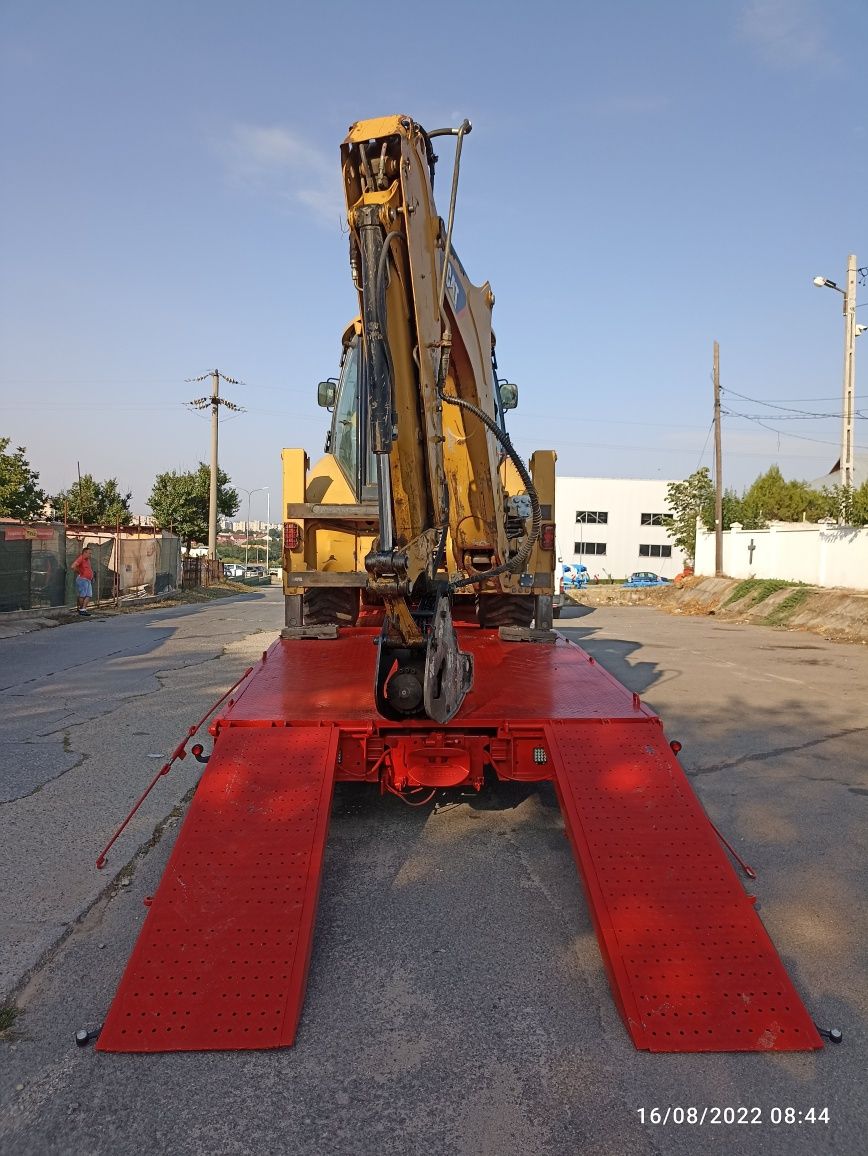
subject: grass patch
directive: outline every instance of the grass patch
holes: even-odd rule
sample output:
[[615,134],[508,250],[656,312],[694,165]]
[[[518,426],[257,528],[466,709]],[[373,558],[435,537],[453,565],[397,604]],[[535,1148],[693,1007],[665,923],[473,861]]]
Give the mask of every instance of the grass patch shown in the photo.
[[807,588],[800,588],[791,591],[766,617],[765,622],[770,625],[782,625],[796,609],[804,603],[811,591]]
[[16,1021],[21,1011],[13,1004],[0,1005],[0,1038],[9,1038]]
[[725,607],[743,599],[750,599],[744,603],[746,608],[752,607],[780,590],[803,586],[804,584],[774,579],[745,579],[738,583],[723,605]]

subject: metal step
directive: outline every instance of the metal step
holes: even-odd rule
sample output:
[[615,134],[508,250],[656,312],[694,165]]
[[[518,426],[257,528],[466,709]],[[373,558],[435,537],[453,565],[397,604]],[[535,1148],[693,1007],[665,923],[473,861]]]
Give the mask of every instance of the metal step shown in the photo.
[[666,741],[658,719],[549,722],[544,728],[554,764],[554,779],[569,836],[576,857],[615,1000],[636,1047],[653,1052],[782,1051],[818,1049],[824,1046],[770,939],[693,790]]
[[221,734],[199,785],[97,1043],[99,1051],[149,1052],[280,1047],[292,1044],[303,1006],[325,841],[327,837],[339,732],[333,727],[280,728],[232,728]]

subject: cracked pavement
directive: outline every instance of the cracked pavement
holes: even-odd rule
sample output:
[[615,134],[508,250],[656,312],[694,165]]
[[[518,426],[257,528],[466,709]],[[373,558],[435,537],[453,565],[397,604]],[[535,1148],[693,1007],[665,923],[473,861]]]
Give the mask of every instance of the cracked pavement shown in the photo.
[[94,870],[96,856],[185,732],[276,636],[280,615],[278,591],[218,600],[204,607],[184,606],[92,619],[0,641],[4,667],[0,695],[0,739],[4,756],[0,793],[0,999],[13,991],[88,907],[196,781],[201,769],[191,758],[175,764],[138,813],[102,873]]
[[[663,716],[667,736],[685,743],[681,759],[711,817],[760,875],[749,887],[788,970],[818,1022],[844,1029],[844,1044],[808,1054],[651,1055],[634,1051],[615,1010],[554,795],[549,787],[516,784],[419,812],[353,784],[338,786],[332,813],[307,997],[296,1047],[282,1051],[141,1056],[103,1054],[73,1046],[75,1029],[98,1024],[105,1013],[172,845],[195,768],[178,764],[110,863],[113,887],[93,870],[94,855],[156,766],[146,756],[171,750],[187,725],[236,678],[271,636],[244,633],[279,609],[273,592],[258,606],[243,599],[153,621],[124,641],[108,639],[105,654],[78,654],[66,674],[33,656],[17,722],[4,713],[27,766],[5,782],[20,816],[15,857],[4,863],[5,903],[16,886],[21,914],[38,913],[63,939],[18,994],[17,1037],[0,1044],[0,1147],[22,1156],[196,1152],[472,1156],[618,1156],[733,1152],[796,1155],[867,1150],[864,1065],[868,1029],[865,914],[865,749],[868,649],[766,628],[673,617],[646,607],[569,608],[558,625]],[[759,1105],[762,1126],[641,1126],[636,1108]],[[769,1109],[829,1108],[829,1125],[772,1126]]]

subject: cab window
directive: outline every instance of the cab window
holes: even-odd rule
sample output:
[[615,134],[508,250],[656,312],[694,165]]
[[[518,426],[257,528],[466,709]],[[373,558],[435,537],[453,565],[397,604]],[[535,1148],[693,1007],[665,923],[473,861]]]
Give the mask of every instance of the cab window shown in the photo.
[[347,350],[342,368],[335,405],[332,442],[333,452],[354,489],[358,489],[358,409],[359,348],[357,342],[353,342]]

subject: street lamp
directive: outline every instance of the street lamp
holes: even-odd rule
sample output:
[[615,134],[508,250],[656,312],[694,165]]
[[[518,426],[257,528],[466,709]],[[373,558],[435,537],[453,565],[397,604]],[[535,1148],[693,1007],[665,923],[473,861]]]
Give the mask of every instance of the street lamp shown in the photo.
[[266,535],[266,577],[269,573],[270,549],[270,532],[271,528],[270,519],[270,492],[267,486],[265,488],[267,499],[267,513],[266,520],[267,524]]
[[818,287],[827,287],[839,292],[843,296],[844,338],[842,427],[840,466],[841,487],[852,487],[853,482],[854,450],[855,366],[855,339],[862,327],[857,327],[855,319],[856,295],[857,257],[851,253],[848,258],[847,279],[847,289],[841,289],[834,281],[822,276],[813,277],[813,284]]
[[239,487],[241,491],[247,494],[248,498],[246,526],[245,555],[245,575],[247,570],[249,557],[249,532],[251,504],[252,494],[256,492],[268,492],[268,487],[258,487],[249,490],[243,487]]

